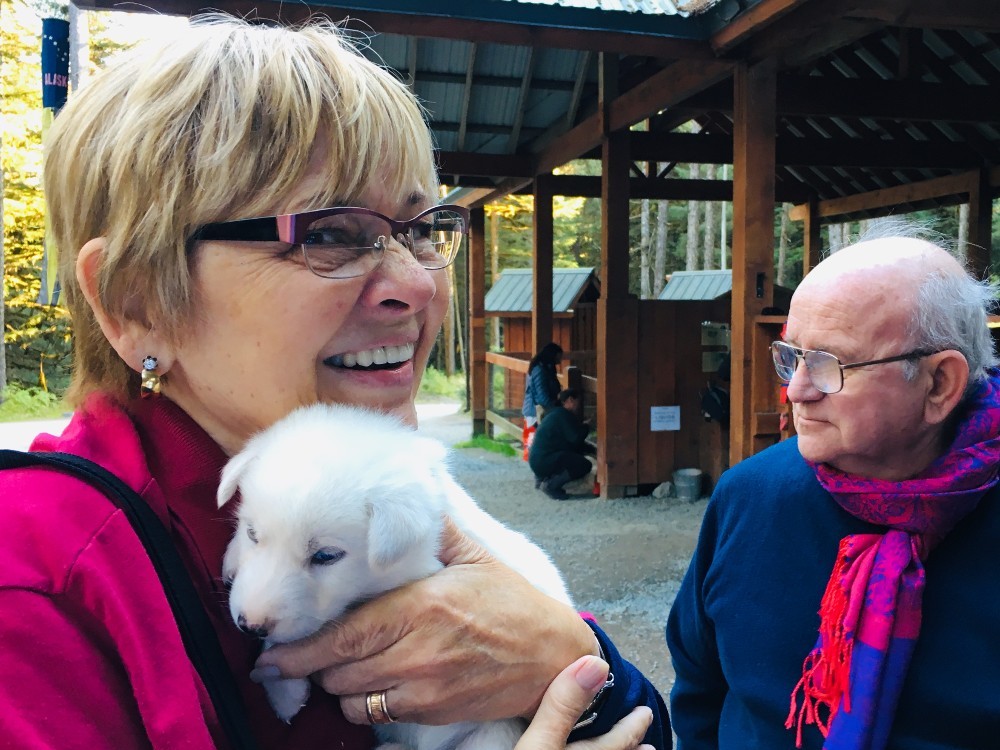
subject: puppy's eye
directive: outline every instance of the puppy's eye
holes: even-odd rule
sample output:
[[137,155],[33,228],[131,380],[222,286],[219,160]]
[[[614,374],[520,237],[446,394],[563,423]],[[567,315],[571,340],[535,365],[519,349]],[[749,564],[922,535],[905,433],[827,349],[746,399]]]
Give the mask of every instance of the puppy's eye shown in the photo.
[[246,530],[248,538],[254,543],[257,543],[258,541],[257,533],[252,526],[248,525]]
[[310,561],[310,565],[329,565],[337,562],[345,556],[346,552],[338,548],[332,547],[320,549],[311,556]]

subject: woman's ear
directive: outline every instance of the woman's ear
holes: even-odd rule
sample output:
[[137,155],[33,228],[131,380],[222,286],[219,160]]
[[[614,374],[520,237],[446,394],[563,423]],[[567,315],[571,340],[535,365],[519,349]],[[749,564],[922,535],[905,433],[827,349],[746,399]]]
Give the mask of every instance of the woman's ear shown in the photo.
[[925,400],[925,420],[931,424],[940,424],[948,418],[962,400],[970,376],[968,363],[964,355],[956,350],[946,350],[927,357],[932,381]]
[[90,307],[105,337],[121,358],[132,370],[141,371],[145,356],[156,356],[158,375],[166,374],[173,362],[173,348],[165,338],[158,333],[154,326],[144,320],[131,318],[121,314],[114,314],[105,308],[99,293],[99,271],[106,246],[106,238],[98,237],[87,242],[79,252],[76,264],[76,277],[83,295]]

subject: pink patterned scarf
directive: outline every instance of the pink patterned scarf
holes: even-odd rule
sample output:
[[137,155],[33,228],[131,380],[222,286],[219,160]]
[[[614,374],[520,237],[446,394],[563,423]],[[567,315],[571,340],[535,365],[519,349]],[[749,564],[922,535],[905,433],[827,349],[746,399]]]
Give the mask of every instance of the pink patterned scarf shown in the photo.
[[886,746],[898,699],[920,629],[925,573],[923,563],[932,549],[976,506],[983,495],[997,483],[1000,464],[1000,375],[994,372],[976,391],[959,424],[950,449],[917,477],[899,482],[867,479],[844,474],[825,464],[811,464],[820,483],[844,510],[862,520],[888,528],[885,533],[855,534],[841,540],[835,566],[821,602],[819,640],[804,662],[803,677],[793,690],[786,728],[796,728],[796,746],[801,748],[803,725],[815,724],[825,738],[824,750],[880,750]]

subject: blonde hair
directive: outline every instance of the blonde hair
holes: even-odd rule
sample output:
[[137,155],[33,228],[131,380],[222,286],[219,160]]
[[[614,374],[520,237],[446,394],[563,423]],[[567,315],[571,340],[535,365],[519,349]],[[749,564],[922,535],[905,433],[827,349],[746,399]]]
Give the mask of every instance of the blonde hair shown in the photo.
[[197,18],[176,37],[141,46],[90,81],[62,110],[49,132],[45,165],[45,189],[55,241],[61,250],[60,277],[74,325],[75,369],[69,397],[76,404],[93,390],[102,389],[125,401],[138,392],[138,375],[121,360],[105,338],[75,279],[78,250],[93,237],[106,238],[96,278],[100,302],[111,317],[142,320],[176,342],[184,325],[194,320],[188,239],[201,224],[272,214],[310,169],[324,169],[330,178],[301,210],[355,202],[374,184],[401,201],[416,189],[433,198],[437,189],[431,138],[421,108],[409,89],[390,73],[364,58],[334,23],[315,19],[298,28],[254,25],[222,15]]

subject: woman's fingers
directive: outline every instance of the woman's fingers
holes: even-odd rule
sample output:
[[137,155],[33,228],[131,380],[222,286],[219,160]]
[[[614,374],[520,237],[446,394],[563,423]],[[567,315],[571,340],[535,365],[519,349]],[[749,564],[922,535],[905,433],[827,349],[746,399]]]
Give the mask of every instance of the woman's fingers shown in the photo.
[[648,706],[640,706],[624,717],[607,733],[591,739],[576,742],[566,745],[566,750],[655,750],[651,745],[639,745],[652,721],[652,712]]
[[568,735],[607,678],[608,664],[595,656],[583,656],[557,675],[546,691],[536,713],[524,735],[516,746],[514,750],[554,750],[565,746]]

